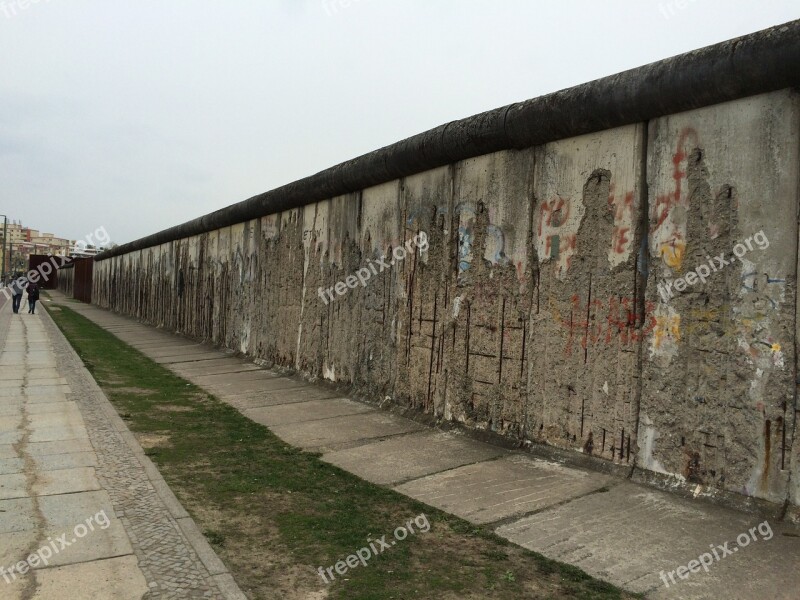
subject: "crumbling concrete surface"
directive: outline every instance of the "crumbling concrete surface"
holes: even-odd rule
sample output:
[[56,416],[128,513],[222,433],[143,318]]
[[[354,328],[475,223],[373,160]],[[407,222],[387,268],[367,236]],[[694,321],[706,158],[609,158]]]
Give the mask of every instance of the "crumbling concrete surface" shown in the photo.
[[520,442],[537,441],[634,468],[639,478],[704,494],[800,505],[800,464],[795,425],[797,218],[800,153],[800,106],[797,92],[784,90],[519,150],[502,150],[393,180],[363,190],[182,239],[106,258],[96,263],[93,296],[95,304],[316,377],[348,384],[368,400],[392,402]]

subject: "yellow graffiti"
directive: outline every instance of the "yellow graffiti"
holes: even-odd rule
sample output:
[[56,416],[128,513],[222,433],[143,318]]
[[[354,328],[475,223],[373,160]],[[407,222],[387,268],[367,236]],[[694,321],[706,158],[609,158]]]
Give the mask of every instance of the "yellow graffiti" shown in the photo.
[[670,267],[680,270],[686,246],[685,242],[678,240],[673,240],[669,243],[662,244],[660,248],[660,254],[665,263]]
[[681,337],[680,327],[681,317],[678,313],[674,315],[655,315],[656,324],[653,332],[654,338],[654,347],[659,349],[664,341],[669,340],[676,343],[680,341]]
[[561,316],[561,313],[559,309],[552,296],[548,297],[548,303],[553,320],[557,323],[563,323]]

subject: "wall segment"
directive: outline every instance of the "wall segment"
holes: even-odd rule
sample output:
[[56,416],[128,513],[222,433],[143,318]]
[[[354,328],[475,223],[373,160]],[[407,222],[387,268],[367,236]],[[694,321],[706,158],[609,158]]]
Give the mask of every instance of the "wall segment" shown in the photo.
[[[163,235],[104,256],[96,263],[94,297],[96,304],[321,378],[351,384],[357,392],[377,402],[386,398],[444,419],[518,439],[537,441],[638,468],[644,479],[655,478],[710,494],[724,492],[779,503],[800,500],[800,457],[796,429],[796,290],[800,172],[800,102],[796,91],[783,89],[516,149],[504,149],[463,158],[271,214],[173,239]],[[324,292],[366,268],[369,280],[326,297]],[[782,43],[796,49],[798,28],[791,23]],[[711,258],[736,256],[724,266]],[[412,245],[424,232],[426,247]]]

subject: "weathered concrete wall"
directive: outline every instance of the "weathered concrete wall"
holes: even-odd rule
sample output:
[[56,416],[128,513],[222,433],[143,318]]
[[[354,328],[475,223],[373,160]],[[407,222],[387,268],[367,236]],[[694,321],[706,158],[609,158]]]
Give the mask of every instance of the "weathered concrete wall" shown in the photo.
[[[352,384],[359,393],[375,400],[385,399],[476,428],[523,440],[537,441],[638,468],[641,476],[713,494],[724,491],[778,503],[800,504],[800,444],[795,444],[797,209],[800,198],[800,100],[796,92],[784,90],[519,150],[504,150],[456,162],[334,198],[99,261],[95,266],[94,301],[99,305],[324,379]],[[318,292],[335,285],[418,237],[424,231],[428,244],[330,302]],[[658,289],[722,254],[730,258],[736,244],[750,238],[752,250],[670,298]],[[761,248],[753,236],[762,231],[770,246]]]
[[68,297],[72,297],[74,290],[74,265],[67,265],[69,266],[64,266],[58,269],[57,276],[57,288]]
[[[656,120],[650,123],[648,166],[650,217],[650,265],[647,294],[655,324],[648,337],[640,418],[641,464],[651,471],[682,474],[689,482],[720,487],[775,502],[785,501],[790,474],[795,416],[795,326],[797,255],[798,180],[800,116],[797,93],[786,92],[760,96]],[[656,287],[664,281],[708,263],[710,256],[719,270],[664,303]],[[735,244],[751,239],[761,231],[746,253]],[[731,264],[720,267],[719,254]]]
[[636,264],[644,236],[644,167],[645,125],[632,125],[618,129],[548,144],[536,150],[534,239],[539,268],[532,328],[532,355],[528,420],[540,440],[630,465],[635,455],[642,339],[647,324],[643,320],[643,281]]
[[63,266],[58,270],[57,277],[57,286],[59,290],[69,297],[84,302],[91,303],[92,297],[94,260],[91,258],[71,258],[66,260],[67,264]]

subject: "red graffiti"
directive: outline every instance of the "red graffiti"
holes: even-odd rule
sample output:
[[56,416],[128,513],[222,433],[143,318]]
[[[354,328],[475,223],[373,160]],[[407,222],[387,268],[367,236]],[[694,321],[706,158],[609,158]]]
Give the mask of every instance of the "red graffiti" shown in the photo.
[[570,200],[560,197],[558,197],[542,203],[540,208],[541,216],[539,224],[538,233],[541,237],[543,223],[550,227],[559,227],[570,218],[571,204]]
[[[560,228],[568,221],[571,215],[571,201],[567,198],[557,197],[541,203],[540,210],[540,216],[538,224],[538,240],[544,240],[545,244],[543,257],[556,259],[566,254],[565,267],[569,269],[571,258],[577,247],[577,237],[574,233],[570,234],[563,234],[559,233]],[[557,244],[554,248],[554,239]]]
[[618,202],[614,193],[614,188],[612,184],[608,200],[609,208],[614,214],[614,222],[615,226],[612,235],[612,251],[617,254],[622,254],[628,251],[631,240],[628,235],[630,231],[630,226],[625,226],[633,222],[633,209],[634,191],[626,192],[622,202]]
[[579,295],[575,294],[571,298],[571,308],[569,316],[553,315],[569,331],[565,351],[566,356],[570,356],[576,343],[584,350],[591,346],[616,344],[627,345],[642,340],[653,331],[656,325],[656,319],[654,315],[655,305],[651,302],[646,302],[644,320],[640,320],[632,298],[612,296],[606,301],[594,298],[585,305]]
[[617,254],[621,254],[626,251],[626,246],[630,241],[627,235],[630,229],[626,227],[615,227],[612,242],[613,251]]
[[690,127],[682,129],[677,145],[676,151],[672,158],[673,170],[674,190],[670,193],[658,196],[656,200],[655,207],[656,223],[653,229],[655,230],[665,222],[671,209],[680,204],[683,185],[683,181],[687,176],[687,171],[681,168],[688,155],[686,145],[690,138],[697,144],[698,136],[697,131]]

